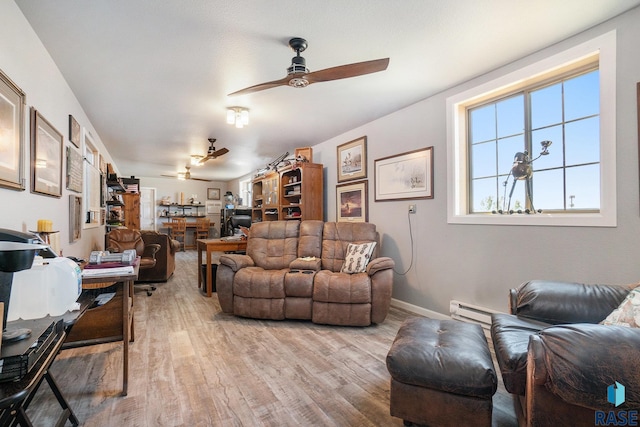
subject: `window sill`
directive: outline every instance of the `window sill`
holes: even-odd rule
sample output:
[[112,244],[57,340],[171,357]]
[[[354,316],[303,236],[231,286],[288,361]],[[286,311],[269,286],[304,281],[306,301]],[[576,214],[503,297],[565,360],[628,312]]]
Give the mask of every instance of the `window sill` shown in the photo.
[[495,225],[536,226],[556,226],[579,227],[616,227],[617,225],[615,216],[608,215],[604,213],[580,214],[545,214],[544,212],[533,214],[481,214],[459,215],[449,215],[448,220],[449,224]]

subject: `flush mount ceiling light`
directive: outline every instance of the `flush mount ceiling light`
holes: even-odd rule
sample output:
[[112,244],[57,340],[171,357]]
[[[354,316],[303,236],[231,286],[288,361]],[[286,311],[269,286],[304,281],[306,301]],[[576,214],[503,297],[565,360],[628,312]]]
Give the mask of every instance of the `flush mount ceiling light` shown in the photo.
[[191,162],[190,160],[191,165],[198,166],[202,164],[201,161],[203,158],[203,156],[195,155],[191,155]]
[[233,125],[237,128],[242,128],[247,125],[248,125],[249,121],[249,110],[245,108],[241,107],[228,107],[227,110],[227,123]]

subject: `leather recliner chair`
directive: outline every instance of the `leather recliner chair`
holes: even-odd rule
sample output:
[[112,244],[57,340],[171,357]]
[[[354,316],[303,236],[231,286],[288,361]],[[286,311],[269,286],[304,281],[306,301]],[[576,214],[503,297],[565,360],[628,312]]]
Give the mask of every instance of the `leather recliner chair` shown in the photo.
[[[626,297],[633,286],[594,285],[536,280],[525,283],[510,292],[510,314],[493,314],[492,319],[491,335],[506,390],[512,393],[520,425],[533,426],[563,425],[582,426],[595,426],[596,411],[617,411],[639,410],[640,403],[640,329],[600,324]],[[625,402],[616,406],[607,400],[608,387],[617,383],[626,386]]]

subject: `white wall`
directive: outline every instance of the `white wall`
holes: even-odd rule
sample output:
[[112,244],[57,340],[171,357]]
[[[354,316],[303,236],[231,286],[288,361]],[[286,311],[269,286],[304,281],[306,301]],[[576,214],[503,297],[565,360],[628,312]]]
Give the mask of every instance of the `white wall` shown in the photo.
[[[395,274],[393,297],[398,300],[440,313],[448,313],[449,300],[456,299],[507,312],[508,289],[530,279],[553,279],[595,283],[632,283],[640,280],[640,267],[637,241],[640,236],[637,109],[636,102],[636,82],[640,81],[640,57],[637,53],[637,42],[640,38],[640,7],[578,36],[510,65],[423,101],[313,147],[315,162],[324,163],[326,170],[326,217],[335,221],[336,146],[365,135],[368,139],[369,221],[376,224],[382,236],[382,252],[396,260],[396,271],[401,273],[412,267],[406,275]],[[447,223],[447,184],[446,98],[467,88],[488,81],[613,29],[617,29],[617,191],[618,227],[611,228],[453,225]],[[428,146],[434,146],[435,199],[429,200],[374,202],[374,160]],[[407,211],[409,202],[417,204],[417,213],[410,217],[413,240],[414,261],[411,266],[412,249]]]
[[[33,105],[63,136],[65,147],[72,145],[68,140],[68,115],[72,114],[80,124],[92,134],[94,143],[107,162],[111,162],[110,156],[82,108],[55,64],[17,6],[13,1],[1,1],[0,6],[0,69],[26,93],[27,109]],[[31,184],[29,164],[29,113],[25,110],[25,144],[26,154],[24,160],[26,182],[25,191],[16,191],[0,188],[0,202],[2,206],[0,217],[0,227],[22,231],[35,230],[39,219],[49,219],[53,221],[53,228],[60,231],[59,235],[60,247],[65,255],[86,256],[93,249],[102,248],[104,244],[104,227],[82,230],[82,239],[74,243],[69,243],[69,194],[82,195],[65,189],[66,180],[64,174],[66,159],[63,163],[63,189],[61,199],[30,193]]]

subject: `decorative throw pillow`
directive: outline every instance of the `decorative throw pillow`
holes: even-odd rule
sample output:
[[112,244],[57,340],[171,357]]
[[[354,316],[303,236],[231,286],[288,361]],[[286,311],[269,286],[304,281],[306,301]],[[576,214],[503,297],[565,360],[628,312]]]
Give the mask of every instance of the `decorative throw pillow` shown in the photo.
[[345,259],[340,272],[351,274],[365,272],[367,265],[370,260],[376,245],[376,242],[366,242],[357,244],[353,243],[348,244],[346,251]]
[[613,325],[631,327],[640,327],[640,286],[633,289],[618,307],[604,319],[601,323],[605,325]]

